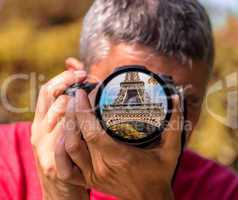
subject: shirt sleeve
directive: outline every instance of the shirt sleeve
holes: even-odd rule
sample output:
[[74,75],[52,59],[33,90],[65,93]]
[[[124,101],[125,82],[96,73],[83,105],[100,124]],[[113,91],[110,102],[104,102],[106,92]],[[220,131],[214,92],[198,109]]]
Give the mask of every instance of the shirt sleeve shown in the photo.
[[42,196],[41,195],[41,191],[36,169],[34,158],[30,141],[30,123],[15,123],[17,124],[0,125],[0,199],[7,200],[40,200]]
[[4,164],[4,160],[3,162],[2,157],[0,157],[0,199],[5,199],[3,200],[11,199],[11,192],[8,190],[10,189],[7,184],[6,176],[4,175],[6,172],[5,166],[2,164]]
[[176,179],[174,187],[175,200],[191,200],[189,199],[197,200],[201,199],[205,200],[216,199],[223,200],[238,199],[238,176],[235,172],[228,168],[208,159],[206,159],[193,152],[186,150],[181,161],[179,170]]

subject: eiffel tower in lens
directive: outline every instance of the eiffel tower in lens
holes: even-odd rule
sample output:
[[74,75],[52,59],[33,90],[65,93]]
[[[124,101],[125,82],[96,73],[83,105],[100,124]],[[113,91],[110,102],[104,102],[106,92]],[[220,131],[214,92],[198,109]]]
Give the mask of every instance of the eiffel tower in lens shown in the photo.
[[160,127],[161,123],[165,116],[163,104],[161,103],[153,103],[148,95],[145,90],[145,82],[141,80],[138,72],[128,72],[125,76],[124,81],[120,83],[120,90],[116,98],[112,104],[104,106],[102,112],[103,118],[106,122],[107,127],[111,127],[127,123],[136,123],[140,122],[156,127]]
[[[145,92],[145,84],[142,80],[141,82],[138,72],[130,72],[126,74],[125,79],[124,81],[120,83],[120,87],[121,87],[120,91],[114,103],[112,104],[116,105],[120,105],[129,104],[129,105],[134,104],[139,104],[141,105],[145,103],[145,101],[150,104],[150,100],[148,96]],[[147,95],[146,97],[144,96]]]

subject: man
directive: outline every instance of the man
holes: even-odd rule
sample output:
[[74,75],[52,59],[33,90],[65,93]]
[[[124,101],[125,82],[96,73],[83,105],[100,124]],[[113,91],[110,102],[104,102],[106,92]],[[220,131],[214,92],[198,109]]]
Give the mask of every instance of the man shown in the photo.
[[181,114],[178,107],[180,99],[175,95],[172,100],[175,108],[170,124],[163,134],[162,143],[149,149],[134,148],[120,143],[110,138],[100,126],[92,110],[92,104],[96,91],[92,92],[88,97],[84,91],[78,90],[75,99],[63,94],[65,89],[74,83],[86,81],[94,82],[93,77],[100,81],[104,80],[116,67],[125,65],[136,64],[143,65],[153,72],[172,76],[177,85],[189,86],[185,94],[188,104],[188,118],[194,128],[198,121],[202,103],[210,73],[214,62],[214,52],[212,32],[209,19],[203,7],[195,0],[95,0],[85,19],[82,32],[80,45],[82,64],[71,58],[65,62],[69,69],[51,80],[42,87],[39,96],[34,121],[30,132],[30,124],[21,123],[10,125],[2,125],[0,132],[1,142],[0,161],[1,174],[0,183],[0,199],[89,199],[89,192],[92,199],[100,200],[119,199],[127,200],[136,199],[140,200],[171,199],[234,199],[238,199],[238,178],[233,172],[211,161],[205,159],[187,150],[184,152],[173,186],[172,181],[181,150],[181,130],[172,126],[181,120]]

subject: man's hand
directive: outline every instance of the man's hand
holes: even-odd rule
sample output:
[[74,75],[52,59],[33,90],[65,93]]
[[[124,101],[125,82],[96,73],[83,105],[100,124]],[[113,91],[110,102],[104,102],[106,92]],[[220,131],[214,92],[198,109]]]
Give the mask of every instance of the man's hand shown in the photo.
[[[88,195],[85,189],[81,187],[84,183],[84,179],[79,169],[74,166],[71,160],[64,150],[65,149],[55,149],[58,143],[64,143],[64,118],[65,113],[70,97],[63,95],[64,90],[73,84],[84,81],[86,77],[86,72],[82,70],[82,66],[75,60],[71,58],[66,61],[67,68],[71,70],[66,71],[54,78],[41,87],[34,119],[32,126],[32,131],[31,142],[33,146],[35,158],[37,162],[38,174],[41,182],[43,194],[43,198],[53,200],[55,199],[60,200],[71,199],[69,200],[78,199],[89,199]],[[59,152],[65,156],[63,156],[64,164],[63,166],[55,160],[56,155],[55,151]],[[69,170],[66,172],[72,176],[67,182],[60,180],[65,178],[61,169],[66,167]]]
[[[175,110],[171,120],[170,125],[163,134],[161,143],[156,147],[149,149],[141,149],[122,144],[114,140],[104,132],[92,111],[87,95],[83,90],[79,90],[76,95],[76,99],[71,99],[68,112],[66,114],[66,123],[72,124],[77,120],[77,125],[68,129],[65,138],[65,147],[67,152],[73,161],[81,170],[86,182],[87,187],[96,189],[99,191],[116,196],[123,200],[130,200],[134,199],[139,200],[162,199],[164,200],[173,198],[171,183],[172,179],[181,150],[181,130],[176,129],[176,126],[181,119],[181,114],[179,110],[179,99],[176,95],[173,100]],[[88,155],[89,150],[90,156]]]

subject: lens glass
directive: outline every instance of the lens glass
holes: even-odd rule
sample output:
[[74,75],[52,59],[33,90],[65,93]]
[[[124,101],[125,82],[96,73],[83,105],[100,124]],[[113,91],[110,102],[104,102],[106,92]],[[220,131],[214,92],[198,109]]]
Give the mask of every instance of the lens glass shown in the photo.
[[145,73],[142,71],[124,71],[106,82],[104,86],[98,103],[100,115],[103,122],[104,127],[118,138],[130,141],[134,141],[144,139],[160,131],[164,121],[165,121],[168,109],[168,99],[164,87],[159,80],[153,74]]

